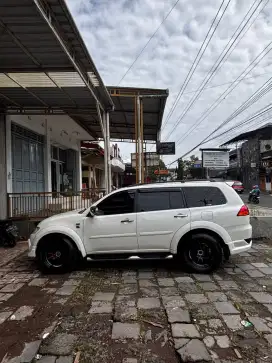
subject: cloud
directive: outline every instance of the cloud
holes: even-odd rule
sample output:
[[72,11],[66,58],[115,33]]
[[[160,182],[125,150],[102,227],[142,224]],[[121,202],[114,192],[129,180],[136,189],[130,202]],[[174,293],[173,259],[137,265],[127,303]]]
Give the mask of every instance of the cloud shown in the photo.
[[[177,0],[66,0],[85,42],[106,85],[116,85],[175,2]],[[203,40],[220,5],[222,0],[180,0],[180,1],[121,84],[128,86],[159,88],[168,88],[170,92],[164,118],[165,119],[201,45]],[[176,145],[177,156],[182,155],[199,142],[222,122],[259,87],[272,76],[272,51],[248,76],[266,73],[268,74],[242,82],[220,105],[217,109],[186,138]],[[226,62],[214,77],[207,87],[233,81],[272,39],[272,6],[270,2],[251,27]],[[253,3],[253,0],[232,0],[217,30],[187,88],[185,93],[197,89]],[[199,99],[171,135],[171,141],[178,141],[203,113],[229,85],[223,85],[220,87],[210,88],[204,91]],[[162,140],[166,138],[178,118],[182,113],[193,94],[185,94],[181,99],[176,110],[162,133]],[[242,119],[270,102],[271,94],[268,94],[232,122],[230,126],[238,123]],[[126,144],[120,148],[126,160],[133,151],[133,145]],[[205,146],[216,146],[226,138],[217,139]],[[175,157],[165,157],[167,163]]]

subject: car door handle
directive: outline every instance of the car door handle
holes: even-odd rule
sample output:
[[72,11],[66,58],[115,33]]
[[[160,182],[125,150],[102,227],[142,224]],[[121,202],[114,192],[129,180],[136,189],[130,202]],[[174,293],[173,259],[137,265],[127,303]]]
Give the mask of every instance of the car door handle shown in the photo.
[[185,214],[184,214],[178,214],[173,217],[175,218],[185,218],[189,216]]
[[121,221],[121,223],[131,223],[135,221],[133,220],[131,220],[127,218],[127,219]]

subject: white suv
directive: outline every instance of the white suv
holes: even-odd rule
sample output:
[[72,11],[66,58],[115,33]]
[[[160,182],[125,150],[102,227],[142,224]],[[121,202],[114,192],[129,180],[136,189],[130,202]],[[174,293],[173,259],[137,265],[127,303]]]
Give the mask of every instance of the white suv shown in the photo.
[[68,212],[48,218],[40,223],[29,239],[29,257],[36,257],[42,270],[50,272],[72,269],[79,260],[87,258],[96,259],[124,259],[136,256],[143,258],[165,258],[174,255],[181,264],[196,272],[210,272],[221,264],[223,257],[227,258],[231,255],[250,250],[252,243],[252,228],[250,224],[249,212],[239,196],[230,186],[223,182],[196,181],[194,182],[179,182],[138,185],[117,190],[106,196],[85,210]]

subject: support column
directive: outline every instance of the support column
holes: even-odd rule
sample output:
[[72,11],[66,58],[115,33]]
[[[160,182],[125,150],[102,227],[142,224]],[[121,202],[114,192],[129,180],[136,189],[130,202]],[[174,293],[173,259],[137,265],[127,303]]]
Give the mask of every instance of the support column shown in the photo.
[[5,121],[6,129],[6,169],[7,177],[6,179],[7,193],[12,193],[12,146],[11,126],[11,120],[10,116],[6,116],[6,123]]
[[141,133],[141,104],[140,99],[141,98],[137,97],[137,119],[138,137],[138,179],[139,183],[142,183],[142,152]]
[[106,140],[108,153],[107,154],[107,159],[108,177],[108,192],[109,194],[112,190],[111,189],[112,181],[111,164],[110,146],[110,135],[109,118],[109,112],[107,112],[106,115]]
[[76,154],[76,164],[77,172],[76,189],[77,191],[81,191],[82,189],[82,168],[81,151],[81,141],[78,141],[78,150]]
[[46,118],[44,123],[45,127],[45,136],[44,155],[44,170],[45,180],[44,191],[47,192],[52,192],[52,180],[51,161],[51,135],[49,122]]
[[106,115],[107,114],[103,113],[104,131],[105,131],[104,140],[104,172],[105,186],[106,194],[110,193],[109,192],[108,181],[109,180],[108,175],[108,154],[107,137],[107,129],[106,125],[107,123],[106,119]]
[[0,114],[0,144],[2,147],[0,153],[0,219],[6,219],[7,217],[7,206],[8,208],[7,201],[7,174],[6,153],[6,115],[4,114]]

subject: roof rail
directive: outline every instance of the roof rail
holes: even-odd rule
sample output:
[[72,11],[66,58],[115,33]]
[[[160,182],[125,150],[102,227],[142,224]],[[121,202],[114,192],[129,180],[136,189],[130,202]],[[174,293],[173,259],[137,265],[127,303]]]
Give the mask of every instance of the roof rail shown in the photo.
[[216,182],[216,180],[212,179],[185,179],[183,180],[165,181],[160,181],[148,183],[142,183],[134,184],[130,185],[130,187],[142,185],[162,184],[169,183],[177,183],[194,182],[203,181]]

